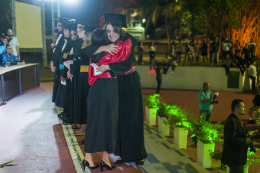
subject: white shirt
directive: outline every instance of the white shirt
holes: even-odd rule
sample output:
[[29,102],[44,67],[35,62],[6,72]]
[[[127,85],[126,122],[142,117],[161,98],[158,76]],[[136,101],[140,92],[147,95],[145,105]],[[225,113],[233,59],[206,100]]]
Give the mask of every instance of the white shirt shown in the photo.
[[9,45],[11,45],[13,52],[13,53],[16,57],[17,55],[18,57],[16,47],[17,46],[19,45],[17,38],[18,37],[13,37],[13,38],[9,43]]
[[255,76],[256,78],[257,74],[257,69],[255,65],[251,64],[248,68],[250,75],[251,76]]

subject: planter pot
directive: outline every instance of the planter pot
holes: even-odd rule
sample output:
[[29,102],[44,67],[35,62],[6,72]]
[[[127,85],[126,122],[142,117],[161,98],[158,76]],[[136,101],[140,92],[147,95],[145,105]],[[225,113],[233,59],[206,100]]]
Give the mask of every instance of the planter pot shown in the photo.
[[186,149],[187,147],[187,141],[188,129],[184,128],[176,127],[174,129],[174,144],[178,146],[179,149]]
[[158,120],[159,132],[165,136],[169,136],[170,128],[170,124],[167,124],[167,125],[163,123],[163,120],[166,118],[162,118],[158,116]]
[[[249,167],[249,165],[248,165],[244,167],[244,173],[248,173]],[[227,165],[226,167],[227,167],[226,171],[227,169],[227,173],[230,173],[230,169]]]
[[156,125],[156,118],[157,112],[157,108],[147,108],[146,106],[146,120],[148,123],[148,124],[152,125]]
[[212,158],[211,158],[209,150],[213,152],[214,152],[215,144],[216,143],[203,144],[205,143],[203,143],[199,140],[197,144],[197,155],[198,163],[202,165],[205,168],[211,168],[212,164]]

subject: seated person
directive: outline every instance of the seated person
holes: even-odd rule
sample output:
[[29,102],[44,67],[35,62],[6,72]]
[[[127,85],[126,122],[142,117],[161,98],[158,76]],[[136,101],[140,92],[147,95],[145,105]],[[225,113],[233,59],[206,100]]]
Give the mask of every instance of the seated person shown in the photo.
[[246,69],[247,64],[247,60],[245,59],[245,55],[243,52],[242,55],[240,59],[239,58],[239,62],[238,65],[243,76],[244,76],[244,73]]
[[231,56],[231,62],[230,67],[237,67],[238,65],[238,61],[235,56]]
[[12,52],[12,47],[9,45],[7,45],[6,48],[6,52],[3,53],[0,57],[0,62],[1,62],[0,66],[2,66],[2,62],[9,62],[14,63],[14,64],[18,62],[19,60]]
[[228,76],[229,75],[230,65],[230,55],[228,55],[230,54],[226,55],[226,59],[224,59],[223,64],[223,66],[225,69],[226,74],[224,75]]
[[[248,113],[250,120],[248,123],[254,124],[258,124],[259,126],[260,119],[259,114],[260,116],[260,90],[259,90],[260,88],[258,88],[258,93],[254,98],[252,102],[253,102],[253,107],[252,107],[248,109]],[[254,120],[252,117],[252,113],[255,112]]]

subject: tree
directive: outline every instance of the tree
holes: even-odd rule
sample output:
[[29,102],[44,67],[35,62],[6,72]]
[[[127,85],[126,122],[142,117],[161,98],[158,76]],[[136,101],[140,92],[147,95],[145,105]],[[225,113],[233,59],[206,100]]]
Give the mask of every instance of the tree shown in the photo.
[[174,18],[172,17],[176,17],[177,12],[180,11],[181,7],[179,3],[175,1],[171,0],[143,0],[141,3],[142,10],[143,10],[145,15],[147,19],[146,23],[146,27],[145,28],[147,33],[148,28],[152,23],[156,28],[157,24],[158,20],[162,19],[163,17],[164,21],[166,28],[168,44],[168,49],[170,49],[170,37],[168,24],[168,20]]

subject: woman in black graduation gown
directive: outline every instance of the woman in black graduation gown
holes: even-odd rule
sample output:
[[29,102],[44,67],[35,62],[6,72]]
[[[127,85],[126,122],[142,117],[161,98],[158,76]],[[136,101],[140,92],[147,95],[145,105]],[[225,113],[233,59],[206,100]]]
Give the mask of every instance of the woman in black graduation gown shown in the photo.
[[[82,37],[82,33],[83,33],[85,38],[80,38],[76,41],[74,46],[75,48],[74,53],[80,66],[79,73],[77,94],[75,111],[74,120],[73,122],[77,124],[82,124],[82,125],[81,129],[77,132],[76,131],[75,135],[84,135],[87,121],[88,110],[87,107],[87,101],[89,89],[90,87],[88,83],[88,71],[90,58],[86,55],[86,49],[91,43],[91,32],[98,26],[88,22],[84,19],[78,19],[78,29],[77,29],[79,37]],[[85,31],[88,33],[84,34],[86,32]]]
[[[144,160],[147,156],[147,153],[144,146],[143,116],[143,110],[142,89],[139,74],[132,65],[134,62],[134,48],[138,43],[136,39],[129,34],[125,32],[124,39],[130,38],[132,41],[132,45],[131,54],[128,60],[124,62],[106,65],[101,65],[99,69],[103,72],[110,68],[113,75],[117,76],[118,88],[118,122],[117,139],[116,146],[114,154],[120,156],[119,160],[115,162],[115,164],[119,163],[128,162],[135,162],[138,164],[143,164]],[[119,33],[124,33],[121,27],[126,27],[126,20],[124,15],[117,14],[111,13],[104,13],[106,24],[106,30],[109,42],[115,43],[121,37],[116,35],[122,35]],[[87,52],[87,56],[92,56],[99,53],[104,51],[112,54],[117,51],[113,44],[109,44],[111,45],[98,47],[99,46],[93,46],[88,47]]]

